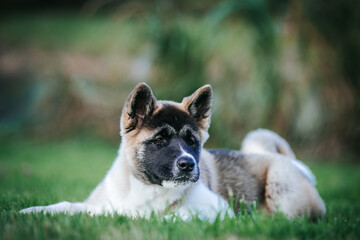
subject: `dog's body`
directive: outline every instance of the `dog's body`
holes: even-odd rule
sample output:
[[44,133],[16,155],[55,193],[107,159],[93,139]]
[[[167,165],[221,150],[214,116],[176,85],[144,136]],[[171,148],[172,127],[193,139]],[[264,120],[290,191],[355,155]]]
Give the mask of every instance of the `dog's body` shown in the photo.
[[21,212],[66,212],[70,213],[87,212],[94,214],[108,214],[117,213],[135,217],[139,216],[148,217],[152,212],[163,213],[167,210],[172,210],[183,219],[190,219],[194,214],[203,219],[214,219],[219,213],[222,217],[226,213],[232,215],[229,205],[230,199],[240,199],[250,202],[257,200],[271,213],[280,211],[290,217],[305,215],[312,217],[321,217],[325,212],[325,207],[314,186],[314,178],[310,170],[296,158],[287,142],[274,133],[266,130],[258,130],[251,133],[244,139],[242,151],[214,150],[207,151],[202,147],[208,137],[212,99],[212,90],[208,84],[180,103],[165,101],[157,101],[149,87],[143,83],[137,86],[129,96],[123,110],[121,118],[121,129],[122,141],[117,159],[103,180],[96,188],[85,202],[77,203],[64,202],[44,207],[33,207],[22,210]]

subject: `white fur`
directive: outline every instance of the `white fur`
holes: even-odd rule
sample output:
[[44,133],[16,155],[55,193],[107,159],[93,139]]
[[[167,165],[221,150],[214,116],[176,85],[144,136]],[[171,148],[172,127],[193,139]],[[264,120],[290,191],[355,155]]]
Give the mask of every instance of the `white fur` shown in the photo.
[[174,181],[166,180],[162,182],[162,186],[165,188],[169,189],[173,189],[184,190],[192,185],[192,182],[188,181],[189,182],[180,182]]
[[181,151],[181,155],[178,157],[180,158],[184,156],[190,158],[194,161],[195,164],[196,162],[193,156],[183,149],[181,145],[179,145]]
[[309,167],[307,166],[302,162],[296,159],[292,159],[292,162],[297,168],[310,182],[314,187],[316,184],[316,179]]
[[190,188],[190,190],[187,194],[183,205],[179,208],[175,214],[182,218],[184,220],[188,220],[195,216],[196,216],[203,220],[207,220],[213,222],[218,215],[222,219],[227,215],[230,217],[234,217],[235,215],[229,207],[228,203],[220,196],[208,189],[203,182],[200,180]]

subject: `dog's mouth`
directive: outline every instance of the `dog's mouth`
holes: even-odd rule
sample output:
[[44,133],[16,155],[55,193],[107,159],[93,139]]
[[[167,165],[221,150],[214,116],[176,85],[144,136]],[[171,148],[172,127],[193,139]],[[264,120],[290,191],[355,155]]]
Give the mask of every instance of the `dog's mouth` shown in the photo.
[[194,170],[196,171],[185,173],[179,172],[174,175],[170,173],[163,176],[161,175],[163,174],[157,174],[153,172],[145,171],[144,172],[147,177],[147,178],[152,184],[163,185],[163,182],[172,182],[173,184],[180,185],[184,185],[184,184],[197,182],[199,179],[200,175],[198,170]]
[[[179,176],[175,176],[170,178],[166,178],[160,179],[162,178],[157,177],[159,181],[164,182],[164,181],[169,182],[171,182],[177,185],[182,185],[184,184],[197,182],[199,179],[199,174],[197,173],[195,174],[188,174]],[[163,185],[162,183],[161,185]]]
[[199,175],[197,172],[197,174],[185,175],[173,178],[172,180],[171,178],[172,181],[180,183],[189,182],[195,182],[199,180]]
[[195,182],[198,181],[199,177],[199,173],[195,175],[189,177],[185,176],[178,177],[168,180],[163,180],[161,185],[166,188],[177,189],[185,189]]

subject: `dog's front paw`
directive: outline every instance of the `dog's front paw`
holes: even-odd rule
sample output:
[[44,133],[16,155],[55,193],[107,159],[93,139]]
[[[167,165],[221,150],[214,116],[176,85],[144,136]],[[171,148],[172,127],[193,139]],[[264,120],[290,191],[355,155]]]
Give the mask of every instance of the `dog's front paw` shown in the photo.
[[31,207],[23,209],[20,211],[19,212],[19,213],[26,214],[37,213],[41,212],[46,213],[47,211],[47,207],[41,206],[37,206],[35,207]]
[[59,203],[47,206],[39,206],[31,207],[24,209],[23,209],[19,212],[23,214],[40,213],[45,213],[43,214],[49,213],[53,214],[62,212],[67,213],[71,213],[71,203],[67,202],[61,202]]

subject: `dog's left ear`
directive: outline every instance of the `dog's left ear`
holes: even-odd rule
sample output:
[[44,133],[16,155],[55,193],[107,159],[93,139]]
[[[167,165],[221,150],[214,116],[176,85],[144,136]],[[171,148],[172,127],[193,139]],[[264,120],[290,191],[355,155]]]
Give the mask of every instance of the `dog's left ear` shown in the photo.
[[123,136],[128,133],[135,129],[141,125],[145,119],[151,116],[156,107],[156,99],[150,87],[145,83],[139,83],[130,94],[127,99],[124,107],[122,112],[121,121],[121,135]]
[[197,121],[199,125],[203,130],[207,131],[210,125],[211,113],[212,102],[213,96],[212,89],[210,85],[204,85],[204,86],[195,91],[192,95],[183,99],[182,103],[184,107],[193,118]]

